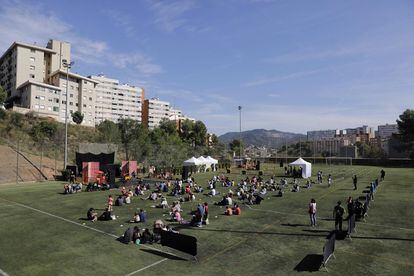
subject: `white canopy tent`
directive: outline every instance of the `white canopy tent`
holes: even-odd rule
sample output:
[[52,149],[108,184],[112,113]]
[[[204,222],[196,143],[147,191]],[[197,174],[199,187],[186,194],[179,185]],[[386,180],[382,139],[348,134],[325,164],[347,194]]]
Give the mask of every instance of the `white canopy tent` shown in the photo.
[[302,176],[303,178],[307,178],[311,177],[311,167],[312,167],[311,163],[308,162],[301,158],[298,158],[298,159],[288,165],[297,166],[298,166],[302,168]]
[[218,160],[213,158],[210,156],[206,157],[208,158],[204,158],[209,161],[212,166],[213,171],[216,171],[217,169]]
[[[204,166],[204,171],[207,171],[207,167],[208,169],[211,165],[211,164],[207,159],[202,156],[201,156],[196,159],[200,162],[200,166]],[[200,168],[199,169],[200,171]]]
[[189,159],[183,162],[183,166],[189,167],[190,166],[197,166],[202,165],[200,161],[196,158],[194,156]]

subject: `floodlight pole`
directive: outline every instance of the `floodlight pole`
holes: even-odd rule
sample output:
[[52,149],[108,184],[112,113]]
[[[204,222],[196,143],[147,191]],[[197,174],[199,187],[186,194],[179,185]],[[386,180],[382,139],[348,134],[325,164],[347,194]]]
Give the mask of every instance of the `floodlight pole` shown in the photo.
[[75,62],[72,62],[68,63],[67,60],[63,60],[62,63],[63,67],[66,68],[66,96],[65,98],[66,102],[65,107],[66,105],[65,114],[65,136],[64,155],[64,169],[65,171],[68,163],[68,106],[69,108],[68,101],[68,80],[69,70],[74,63]]
[[241,156],[242,150],[242,136],[241,131],[242,121],[241,114],[242,106],[238,106],[239,114],[239,157],[241,160],[242,156],[241,158],[242,154]]

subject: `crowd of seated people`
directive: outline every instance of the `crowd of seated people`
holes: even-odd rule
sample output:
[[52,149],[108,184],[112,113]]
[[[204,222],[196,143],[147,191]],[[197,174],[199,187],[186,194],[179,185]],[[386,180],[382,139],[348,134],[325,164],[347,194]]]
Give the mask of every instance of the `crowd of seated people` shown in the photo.
[[71,194],[75,193],[80,192],[82,191],[82,187],[83,187],[82,183],[74,183],[72,184],[65,184],[64,187],[64,194]]

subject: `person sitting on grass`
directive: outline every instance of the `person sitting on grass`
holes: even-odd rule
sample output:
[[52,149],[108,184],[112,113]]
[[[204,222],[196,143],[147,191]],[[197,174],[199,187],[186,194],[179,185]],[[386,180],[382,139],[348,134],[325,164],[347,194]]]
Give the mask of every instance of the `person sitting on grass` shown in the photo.
[[135,225],[134,230],[132,240],[134,243],[135,244],[140,244],[141,242],[141,234],[142,236],[140,229],[136,226]]
[[292,191],[293,192],[299,192],[299,186],[296,182],[293,186]]
[[143,244],[148,244],[146,243],[152,244],[153,240],[153,236],[148,228],[146,228],[141,235],[140,243]]
[[157,200],[158,196],[159,195],[155,192],[157,191],[153,191],[150,195],[148,199],[155,201]]
[[184,220],[183,219],[179,211],[177,210],[175,210],[172,214],[172,220],[180,223]]
[[265,199],[259,195],[256,195],[255,198],[255,202],[254,203],[258,205],[260,205],[261,201],[262,201]]
[[73,192],[72,185],[68,184],[65,184],[64,187],[64,194],[71,194]]
[[166,198],[164,197],[162,197],[161,200],[160,204],[156,207],[161,208],[165,209],[170,207],[169,206]]
[[227,201],[226,196],[223,196],[221,201],[220,201],[214,204],[217,205],[224,206],[228,204]]
[[140,217],[139,212],[135,212],[133,217],[131,221],[130,219],[130,223],[136,223],[140,222]]
[[232,210],[234,215],[239,215],[241,214],[241,210],[238,204],[234,204],[234,206]]
[[209,191],[209,196],[215,196],[216,195],[220,193],[218,192],[217,192],[215,188],[212,188],[210,192]]
[[231,208],[228,206],[226,206],[224,214],[228,216],[229,216],[233,215],[233,211],[232,208]]
[[105,209],[105,210],[98,219],[101,220],[106,221],[111,220],[115,220],[116,217],[114,216],[112,212],[108,210],[108,208]]
[[157,243],[161,241],[161,232],[166,229],[164,222],[161,220],[157,220],[154,222],[153,231],[153,241]]
[[135,194],[135,196],[143,195],[143,192],[140,186],[141,185],[137,185],[135,188],[134,192]]
[[98,215],[94,208],[90,208],[87,213],[87,216],[88,220],[92,221],[93,222],[97,221],[98,217]]
[[142,222],[146,222],[147,217],[146,212],[142,209],[140,209],[139,215],[141,223]]
[[126,244],[128,244],[132,242],[133,240],[134,229],[133,227],[129,227],[124,233],[123,238],[122,236],[122,241]]
[[130,204],[131,202],[131,198],[128,192],[126,195],[126,196],[123,197],[124,199],[125,204]]
[[82,183],[74,183],[73,185],[72,183],[72,188],[74,193],[80,192],[82,191],[82,187],[83,187]]
[[115,203],[116,206],[123,206],[124,204],[124,199],[122,195],[119,195]]

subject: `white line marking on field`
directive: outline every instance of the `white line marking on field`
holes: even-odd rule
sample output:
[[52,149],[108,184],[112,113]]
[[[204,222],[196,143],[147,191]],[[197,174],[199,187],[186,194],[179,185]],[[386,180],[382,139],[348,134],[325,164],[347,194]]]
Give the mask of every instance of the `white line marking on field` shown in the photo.
[[164,260],[168,260],[169,259],[165,258],[163,259],[162,259],[154,263],[140,269],[132,272],[128,274],[124,275],[127,276],[128,276],[138,273],[151,267],[159,264],[160,263],[166,261]]
[[8,276],[10,275],[1,269],[0,270],[0,274],[3,276]]
[[[69,220],[59,216],[43,211],[23,204],[12,201],[6,199],[0,198],[1,199],[15,204],[16,205],[47,215],[64,221],[70,223],[101,233],[115,238],[119,238],[117,235],[110,233],[85,225],[79,223],[74,221]],[[166,252],[153,247],[142,244],[140,247],[144,247],[153,250],[163,253],[175,256],[176,257],[180,257],[176,255],[169,252]],[[169,258],[165,258],[163,259],[143,268],[135,272],[132,273],[135,273],[141,271],[142,271],[147,268],[151,267],[168,259]],[[5,274],[7,275],[2,275],[4,276],[9,275]],[[1,274],[1,269],[0,272]]]

